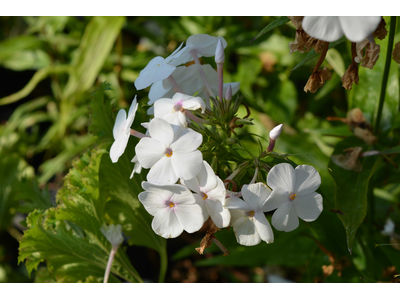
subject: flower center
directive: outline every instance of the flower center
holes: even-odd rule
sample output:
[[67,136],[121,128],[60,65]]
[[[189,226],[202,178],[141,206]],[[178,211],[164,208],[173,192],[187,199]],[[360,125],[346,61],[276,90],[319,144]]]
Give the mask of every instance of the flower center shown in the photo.
[[172,149],[168,148],[165,150],[165,154],[167,157],[171,157],[173,153]]
[[249,211],[248,214],[249,217],[253,217],[255,214],[255,212],[253,211]]
[[203,200],[206,200],[208,197],[208,195],[202,192],[201,191],[201,196],[203,196]]
[[182,108],[182,100],[178,100],[180,101],[175,102],[174,107],[174,111],[177,112],[181,110]]
[[289,195],[289,199],[292,201],[295,200],[295,199],[297,195],[298,194],[292,193]]
[[169,206],[170,208],[175,207],[175,204],[172,202],[170,202]]

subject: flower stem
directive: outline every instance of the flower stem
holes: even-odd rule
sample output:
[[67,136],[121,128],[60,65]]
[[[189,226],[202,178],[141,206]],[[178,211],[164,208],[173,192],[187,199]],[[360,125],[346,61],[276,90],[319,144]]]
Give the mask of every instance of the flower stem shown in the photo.
[[[214,95],[208,82],[205,76],[202,66],[198,57],[197,52],[196,50],[192,50],[191,53],[192,56],[195,62],[198,66],[199,67],[199,71],[203,80],[204,84],[206,89],[205,90],[208,95],[208,98],[211,96],[212,97],[214,97]],[[209,107],[209,99],[207,99],[206,100],[207,107]]]
[[184,90],[183,90],[172,76],[171,74],[168,78],[167,76],[168,81],[170,82],[175,92],[177,92],[185,94]]
[[113,260],[118,248],[118,246],[113,246],[111,251],[110,254],[106,269],[104,277],[104,282],[102,283],[107,283],[108,281],[109,275],[110,273]]
[[148,137],[149,137],[148,135],[141,133],[132,129],[131,128],[130,133],[131,135],[139,138]]
[[319,69],[323,62],[326,56],[326,54],[328,50],[329,46],[329,42],[325,42],[322,52],[318,61],[313,71],[313,73],[316,73]]
[[385,98],[387,84],[389,73],[391,61],[392,52],[396,27],[396,16],[391,16],[390,23],[389,33],[389,37],[387,51],[385,65],[385,67],[382,79],[381,90],[378,109],[376,120],[374,128],[374,134],[376,135],[379,129],[382,114],[383,106]]

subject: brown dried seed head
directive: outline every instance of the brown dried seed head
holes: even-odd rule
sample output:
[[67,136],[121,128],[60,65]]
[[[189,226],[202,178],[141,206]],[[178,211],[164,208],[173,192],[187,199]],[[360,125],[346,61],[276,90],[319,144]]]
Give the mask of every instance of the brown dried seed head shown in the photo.
[[302,21],[304,17],[305,16],[288,16],[288,17],[291,21],[294,26],[295,26],[297,30],[302,29]]
[[393,51],[392,56],[393,60],[399,64],[400,64],[400,42],[396,43]]
[[383,40],[386,36],[388,33],[387,29],[385,28],[386,24],[386,23],[382,16],[382,18],[381,21],[377,28],[373,34],[374,39],[375,37],[381,40]]
[[373,44],[369,43],[365,51],[365,56],[361,64],[362,67],[364,67],[372,69],[379,57],[380,51],[380,46],[375,43]]
[[371,145],[375,143],[377,141],[377,137],[372,134],[370,130],[359,127],[355,127],[354,130],[354,135],[358,137],[367,143]]
[[321,53],[323,49],[325,42],[311,37],[305,32],[301,29],[296,31],[295,40],[294,42],[289,42],[290,54],[291,54],[296,51],[299,51],[300,53],[309,52],[312,48],[314,49],[316,53]]
[[341,80],[343,84],[342,85],[345,89],[349,90],[352,88],[352,84],[354,83],[358,85],[359,79],[358,70],[358,66],[356,63],[352,63],[349,67],[345,72],[341,79]]
[[362,148],[360,147],[352,147],[354,148],[349,148],[345,149],[346,155],[332,155],[332,161],[337,165],[347,170],[352,170],[356,172],[360,172],[362,169],[362,165],[358,158],[362,152]]
[[332,74],[326,66],[323,69],[319,70],[311,75],[305,87],[304,86],[304,91],[306,92],[310,91],[311,93],[315,93],[318,89],[318,88],[323,86],[325,82],[331,79],[332,75]]

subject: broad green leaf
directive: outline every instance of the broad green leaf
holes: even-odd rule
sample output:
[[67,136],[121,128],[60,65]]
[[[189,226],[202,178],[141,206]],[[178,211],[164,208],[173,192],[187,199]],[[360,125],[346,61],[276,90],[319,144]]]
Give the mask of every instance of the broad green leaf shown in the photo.
[[77,51],[71,64],[70,76],[64,91],[63,98],[67,99],[74,94],[84,92],[91,88],[97,76],[112,48],[125,20],[125,17],[113,17],[97,16],[92,18],[86,28],[81,40],[81,43]]
[[266,33],[286,23],[290,21],[290,20],[288,17],[284,16],[281,17],[280,17],[269,24],[258,33],[250,42],[254,41],[255,40]]
[[[292,69],[292,71],[293,71],[307,62],[315,57],[319,56],[321,54],[318,54],[312,49],[303,60]],[[346,37],[344,35],[343,37],[335,42],[329,43],[329,48],[327,49],[330,49],[337,46],[339,44],[345,41],[346,41]]]
[[[349,92],[348,103],[349,110],[353,108],[360,108],[366,118],[370,124],[374,125],[376,120],[383,74],[386,59],[388,38],[381,40],[376,39],[376,43],[380,46],[380,51],[379,58],[372,70],[367,68],[359,67],[359,85],[354,84],[351,91]],[[386,131],[391,129],[395,122],[398,114],[399,104],[399,73],[398,66],[392,59],[387,84],[385,99],[381,119],[381,123],[379,127],[381,131]]]
[[396,153],[400,153],[400,146],[397,146],[390,148],[382,151],[383,154],[389,154]]
[[39,69],[50,66],[51,62],[50,56],[44,51],[40,49],[33,50],[28,50],[20,51],[16,52],[5,61],[3,63],[4,67],[16,71],[21,71],[31,69]]
[[[364,220],[367,212],[367,194],[370,180],[380,162],[380,157],[374,156],[362,158],[361,157],[362,169],[359,173],[351,170],[346,170],[334,163],[331,159],[328,167],[332,170],[331,175],[335,183],[335,192],[334,196],[335,202],[335,208],[344,214],[338,214],[338,216],[342,222],[346,230],[348,250],[351,254],[354,238],[357,230]],[[350,136],[337,144],[333,154],[344,154],[344,150],[351,147],[365,147],[365,143],[356,137]]]
[[36,209],[45,210],[54,206],[51,200],[51,197],[48,188],[42,189],[44,190],[39,189],[38,183],[36,179],[30,180],[26,178],[23,178],[18,186],[18,190],[13,200],[20,200],[20,205],[17,210],[24,213],[28,213]]
[[31,49],[35,49],[40,48],[41,44],[42,46],[42,41],[40,41],[37,37],[31,36],[26,36],[22,35],[16,37],[4,40],[0,45],[0,64],[3,64],[5,62],[17,52]]

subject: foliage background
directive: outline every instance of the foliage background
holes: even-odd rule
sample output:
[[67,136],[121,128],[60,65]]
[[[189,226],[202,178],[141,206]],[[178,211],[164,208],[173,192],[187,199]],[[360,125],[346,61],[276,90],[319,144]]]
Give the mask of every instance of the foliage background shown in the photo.
[[[60,278],[48,271],[43,260],[29,278],[24,262],[18,264],[18,243],[27,225],[26,220],[27,214],[37,209],[43,211],[56,205],[55,194],[63,185],[63,178],[72,166],[72,161],[94,147],[97,137],[88,133],[90,94],[103,81],[110,82],[111,90],[105,90],[106,97],[112,99],[113,119],[119,108],[127,108],[136,94],[140,103],[135,124],[147,121],[147,90],[136,91],[133,83],[140,72],[152,58],[158,55],[165,57],[192,34],[204,33],[215,36],[223,36],[227,42],[224,82],[240,81],[244,101],[251,109],[254,125],[239,133],[254,133],[267,138],[269,130],[283,122],[284,130],[276,146],[277,152],[295,154],[291,158],[296,164],[312,164],[321,174],[324,197],[324,210],[319,219],[312,223],[302,222],[297,230],[289,233],[274,231],[275,241],[272,245],[262,244],[252,247],[245,247],[237,244],[232,230],[219,232],[217,236],[232,254],[225,258],[214,245],[202,257],[194,250],[208,228],[191,235],[184,233],[179,238],[167,241],[168,265],[165,280],[169,282],[263,282],[276,280],[277,276],[296,282],[362,282],[393,281],[400,268],[399,250],[389,246],[375,247],[375,244],[388,244],[390,239],[379,234],[388,216],[399,225],[399,199],[400,191],[399,172],[386,163],[373,176],[368,192],[374,203],[357,234],[351,256],[347,248],[345,229],[336,214],[329,210],[334,208],[334,182],[327,167],[335,146],[351,133],[344,124],[325,121],[328,116],[344,116],[352,107],[373,108],[365,113],[367,118],[372,124],[374,108],[378,100],[379,77],[384,67],[360,71],[360,85],[347,93],[341,86],[340,78],[351,61],[349,42],[343,42],[330,51],[324,64],[334,71],[332,79],[315,94],[305,93],[303,89],[316,62],[316,57],[292,71],[308,55],[296,52],[289,56],[288,43],[294,40],[295,29],[290,22],[271,31],[250,43],[260,30],[278,17],[0,17],[0,72],[3,83],[0,95],[0,282],[52,282],[61,278],[66,282],[69,274],[65,273]],[[160,268],[159,255],[153,248],[135,245],[127,239],[125,245],[126,257],[144,281],[157,282]],[[388,133],[385,145],[394,146],[398,143],[400,120],[397,115],[399,104],[399,86],[398,65],[393,63],[389,85],[391,90],[385,128]],[[248,135],[245,145],[257,155],[259,149],[258,141]],[[213,58],[202,58],[203,63],[214,64]],[[382,50],[379,63],[383,66],[385,54]],[[37,212],[30,215],[31,221],[38,216]],[[247,114],[242,106],[239,116]],[[50,209],[47,218],[51,221],[53,216]],[[268,142],[261,140],[262,147],[266,148]],[[395,155],[392,159],[398,163],[399,159]],[[142,180],[135,178],[136,184]],[[108,207],[112,211],[112,202]]]

